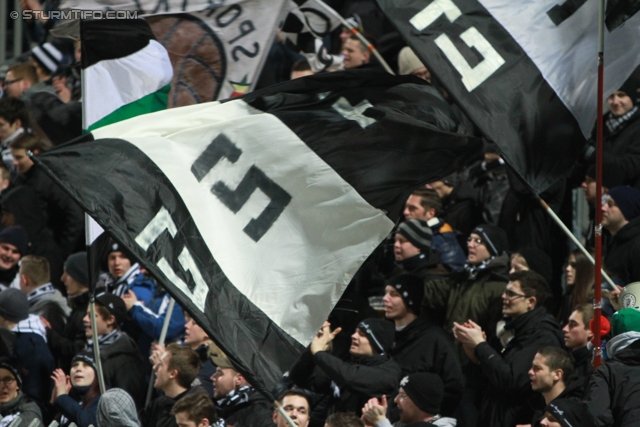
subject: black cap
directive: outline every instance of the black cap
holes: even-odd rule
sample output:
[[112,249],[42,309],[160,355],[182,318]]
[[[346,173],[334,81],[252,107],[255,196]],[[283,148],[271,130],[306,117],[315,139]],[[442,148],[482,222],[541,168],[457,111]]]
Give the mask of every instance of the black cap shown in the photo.
[[356,327],[364,332],[372,348],[380,355],[384,355],[392,349],[395,335],[395,329],[392,323],[388,321],[374,318],[369,318],[360,322]]
[[407,395],[421,411],[431,414],[438,414],[444,397],[444,386],[442,380],[437,374],[421,372],[412,374],[403,378],[400,383],[400,387],[402,387]]
[[126,306],[123,300],[119,297],[109,293],[105,293],[100,295],[96,296],[96,302],[107,309],[111,314],[115,316],[116,322],[119,325],[123,325],[122,324],[126,319],[127,315],[127,311]]

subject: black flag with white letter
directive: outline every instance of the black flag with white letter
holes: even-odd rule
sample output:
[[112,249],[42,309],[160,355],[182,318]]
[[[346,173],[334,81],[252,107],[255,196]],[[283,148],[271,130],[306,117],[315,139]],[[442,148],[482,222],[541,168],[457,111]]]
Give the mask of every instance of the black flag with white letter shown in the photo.
[[[519,173],[538,195],[568,172],[578,157],[595,123],[596,113],[597,0],[555,1],[523,0],[377,0],[382,9],[419,57],[482,132],[500,147],[505,161]],[[617,90],[640,62],[640,16],[636,15],[623,27],[606,35],[605,60],[605,96]]]
[[211,336],[254,387],[267,392],[311,340],[360,266],[392,229],[409,193],[421,184],[447,175],[479,153],[481,141],[455,133],[457,128],[446,103],[432,87],[415,78],[368,72],[345,72],[314,76],[278,85],[229,102],[201,104],[152,113],[94,130],[88,137],[37,156],[33,159],[118,241],[126,246]]

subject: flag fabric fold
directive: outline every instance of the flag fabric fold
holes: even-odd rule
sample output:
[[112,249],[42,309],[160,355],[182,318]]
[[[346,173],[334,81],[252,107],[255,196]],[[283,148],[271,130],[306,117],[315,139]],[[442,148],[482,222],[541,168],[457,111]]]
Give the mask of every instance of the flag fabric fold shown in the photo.
[[140,20],[83,20],[80,24],[80,35],[82,51],[83,129],[90,130],[141,114],[166,109],[168,96],[173,70],[166,49],[156,41],[147,21]]
[[[376,0],[383,10],[418,56],[486,137],[497,143],[506,162],[526,181],[536,194],[542,193],[566,174],[580,154],[594,126],[596,115],[597,0],[551,3],[532,0],[516,2],[505,0]],[[640,16],[636,15],[623,27],[606,35],[605,60],[605,93],[611,93],[618,89],[640,62]]]
[[313,76],[284,83],[228,102],[201,104],[148,114],[97,129],[83,139],[36,156],[33,160],[74,198],[117,241],[125,245],[222,348],[253,386],[267,394],[317,332],[355,273],[400,218],[405,197],[420,184],[443,177],[479,154],[481,141],[459,134],[448,106],[434,88],[418,79],[363,71]]

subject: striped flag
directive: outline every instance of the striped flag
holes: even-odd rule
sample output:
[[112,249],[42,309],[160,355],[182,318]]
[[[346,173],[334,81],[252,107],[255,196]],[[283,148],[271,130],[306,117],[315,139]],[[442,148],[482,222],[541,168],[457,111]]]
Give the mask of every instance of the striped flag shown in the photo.
[[209,103],[171,109],[138,117],[95,130],[81,140],[36,156],[34,160],[113,236],[136,256],[225,352],[253,386],[267,394],[314,336],[357,270],[400,219],[405,200],[415,187],[454,171],[479,154],[481,141],[456,133],[458,127],[447,104],[431,86],[413,77],[397,77],[366,70],[322,74],[288,82],[223,103]]
[[83,129],[90,131],[103,126],[143,114],[166,109],[173,69],[166,50],[155,38],[147,21],[141,20],[83,20],[80,24],[80,35],[82,50],[82,60]]

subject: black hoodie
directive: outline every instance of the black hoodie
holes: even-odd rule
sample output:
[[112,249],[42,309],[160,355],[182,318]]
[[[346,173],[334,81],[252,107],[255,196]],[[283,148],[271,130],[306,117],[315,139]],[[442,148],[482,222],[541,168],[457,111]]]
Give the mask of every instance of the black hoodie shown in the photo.
[[621,228],[617,234],[612,239],[607,249],[604,261],[604,266],[610,273],[615,282],[623,286],[636,281],[640,281],[640,265],[637,261],[640,257],[640,217],[634,219]]

